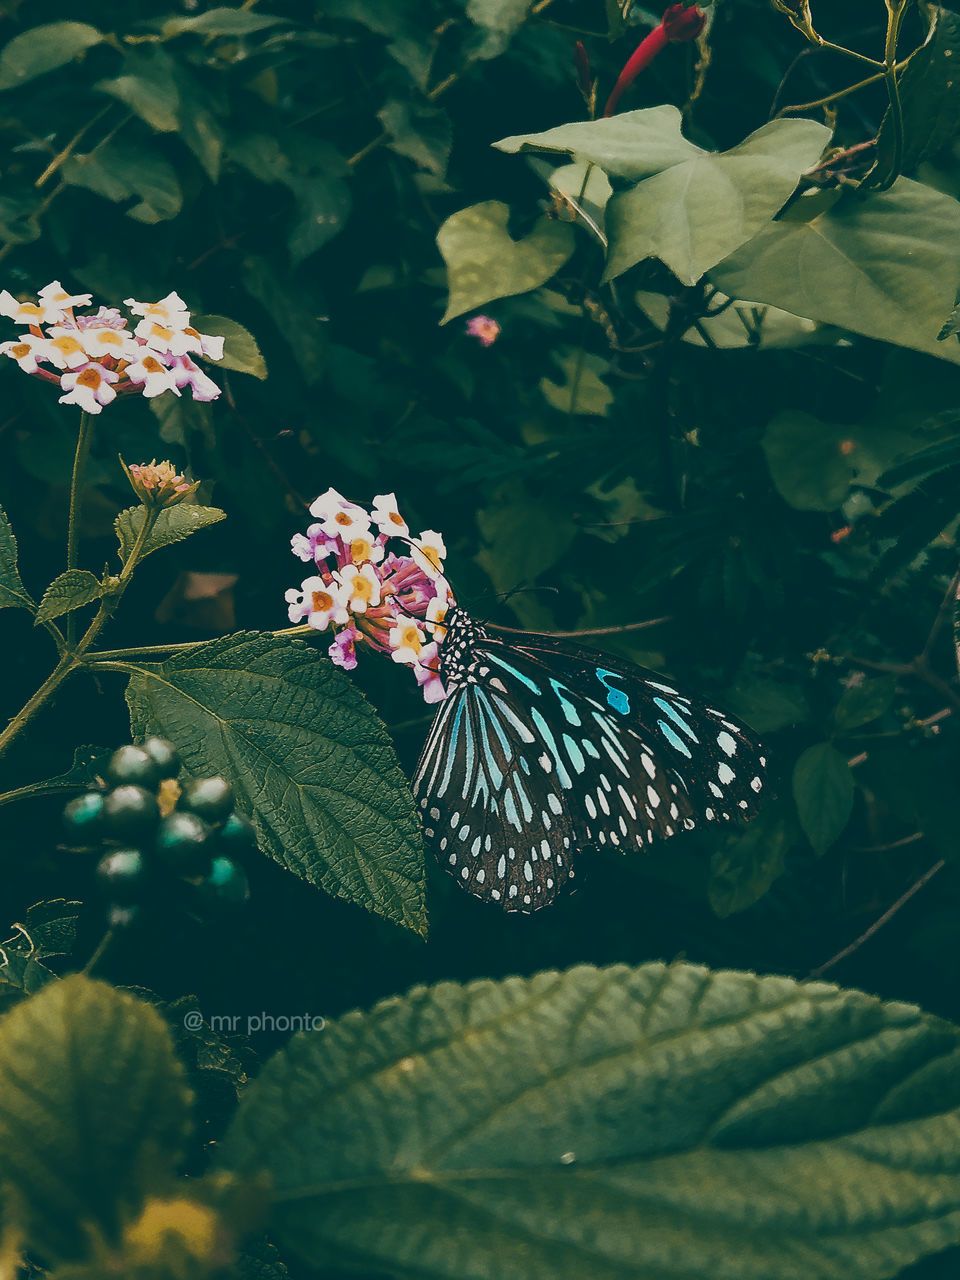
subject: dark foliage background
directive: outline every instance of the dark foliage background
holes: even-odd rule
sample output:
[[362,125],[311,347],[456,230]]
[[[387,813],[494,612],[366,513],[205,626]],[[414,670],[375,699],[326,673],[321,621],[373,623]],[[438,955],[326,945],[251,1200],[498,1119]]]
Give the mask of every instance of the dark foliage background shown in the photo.
[[[533,918],[504,918],[466,896],[436,867],[429,871],[430,938],[425,944],[298,881],[266,860],[254,867],[251,908],[228,925],[168,919],[122,940],[103,973],[172,998],[192,992],[205,1013],[337,1013],[422,980],[529,973],[553,966],[683,956],[712,965],[805,975],[854,939],[941,858],[947,866],[830,977],[960,1019],[955,826],[958,696],[949,617],[936,633],[920,671],[875,671],[923,653],[956,566],[956,468],[880,481],[880,475],[934,443],[955,450],[960,433],[960,373],[953,363],[858,337],[787,348],[716,350],[657,333],[631,300],[636,289],[664,293],[693,315],[703,298],[648,262],[610,291],[586,239],[550,288],[485,307],[503,325],[500,340],[484,350],[457,319],[441,328],[446,279],[434,236],[448,215],[480,200],[508,201],[518,235],[552,202],[533,162],[490,149],[495,139],[585,117],[573,70],[573,41],[585,41],[604,97],[639,33],[608,40],[603,0],[543,2],[501,51],[461,7],[424,0],[338,0],[322,5],[277,2],[244,32],[176,28],[199,10],[156,3],[85,4],[81,17],[108,36],[70,64],[0,95],[0,282],[16,295],[58,278],[106,304],[178,290],[196,313],[232,316],[257,336],[271,373],[266,382],[231,373],[216,405],[119,403],[100,416],[83,522],[82,562],[95,570],[113,554],[112,516],[129,501],[115,457],[187,463],[229,520],[145,564],[107,640],[112,645],[151,644],[285,624],[283,591],[303,576],[287,547],[313,497],[331,484],[361,502],[393,489],[413,525],[445,532],[454,589],[473,612],[508,625],[575,631],[667,617],[660,625],[596,640],[735,709],[768,738],[778,796],[746,834],[689,833],[642,859],[593,856],[578,893]],[[727,0],[715,10],[710,67],[684,127],[694,142],[733,146],[781,104],[817,98],[847,81],[843,62],[809,47],[763,0]],[[22,578],[36,594],[60,570],[75,416],[10,363],[0,370],[0,497],[19,535]],[[87,866],[58,849],[58,804],[36,800],[6,810],[0,838],[1,916],[14,921],[40,897],[91,897]],[[77,743],[118,744],[130,734],[118,677],[71,684],[6,764],[10,786],[64,770]],[[790,781],[802,751],[829,740],[853,767],[854,811],[839,837],[815,851],[800,824]],[[405,673],[370,657],[355,674],[412,769],[429,717]],[[9,716],[52,666],[46,638],[8,610],[1,714]],[[672,47],[630,91],[629,108],[689,101],[696,49]],[[821,15],[829,38],[877,54],[886,14],[876,0],[858,0]],[[182,572],[236,575],[236,587],[213,612],[161,607]],[[876,135],[885,100],[870,89],[839,104],[838,143],[849,145]],[[825,426],[812,452],[779,457],[767,429],[778,415],[801,412]],[[949,144],[922,175],[940,189],[960,193],[960,172]],[[2,42],[35,25],[36,10],[14,2],[0,19]],[[832,503],[802,510],[786,499],[828,476]],[[580,401],[547,400],[542,381],[566,384],[580,367]],[[77,20],[74,5],[45,4],[43,21]],[[101,925],[91,906],[80,942],[92,949]]]

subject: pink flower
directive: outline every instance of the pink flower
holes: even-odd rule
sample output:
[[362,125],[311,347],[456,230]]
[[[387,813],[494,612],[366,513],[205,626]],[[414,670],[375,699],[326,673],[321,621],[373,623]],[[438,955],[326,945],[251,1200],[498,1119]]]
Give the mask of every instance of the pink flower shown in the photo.
[[466,325],[466,331],[469,335],[477,338],[483,347],[489,347],[496,341],[501,332],[501,325],[494,319],[486,315],[481,315],[471,318]]

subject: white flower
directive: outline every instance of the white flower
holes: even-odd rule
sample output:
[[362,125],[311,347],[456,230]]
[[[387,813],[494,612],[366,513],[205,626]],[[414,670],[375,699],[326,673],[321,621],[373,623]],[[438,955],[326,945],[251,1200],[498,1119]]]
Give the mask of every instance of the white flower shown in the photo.
[[63,374],[60,381],[62,389],[68,393],[59,397],[59,402],[65,404],[77,404],[88,413],[99,414],[103,405],[108,404],[116,398],[116,393],[110,384],[118,380],[119,375],[95,363],[90,363],[82,370]]
[[138,354],[142,355],[142,359],[132,361],[124,370],[126,376],[133,384],[142,384],[142,393],[145,398],[153,398],[171,390],[177,397],[181,394],[177,384],[175,371],[167,368],[154,356],[138,347]]
[[442,641],[446,633],[445,619],[448,612],[454,603],[448,590],[433,597],[428,604],[426,614],[426,621],[428,629],[435,640]]
[[414,561],[421,570],[429,577],[435,580],[443,574],[443,559],[446,555],[446,548],[441,534],[435,531],[428,530],[421,533],[419,538],[411,539],[411,554]]
[[348,613],[345,601],[346,592],[340,582],[327,583],[320,577],[313,577],[305,580],[300,591],[291,588],[284,595],[289,606],[288,613],[291,622],[298,623],[305,617],[308,624],[321,632],[331,624],[342,624],[348,621]]
[[394,662],[409,664],[417,662],[420,653],[426,641],[426,636],[418,623],[413,618],[402,620],[389,631],[389,641],[392,651],[391,656]]
[[48,349],[49,355],[45,357],[59,369],[76,370],[87,364],[91,356],[86,350],[81,340],[82,332],[74,327],[53,326],[49,331]]
[[380,541],[374,539],[369,532],[349,540],[349,548],[353,564],[361,564],[367,561],[378,563],[384,559],[385,551]]
[[111,325],[86,326],[72,331],[61,327],[50,330],[52,336],[72,335],[89,357],[96,359],[105,356],[111,356],[117,360],[136,360],[143,351],[128,330]]
[[42,311],[41,322],[45,324],[58,323],[65,319],[70,319],[70,311],[73,306],[89,306],[92,301],[92,294],[69,295],[59,281],[53,281],[38,292],[38,302]]
[[38,370],[38,361],[52,362],[48,340],[26,332],[17,341],[10,341],[0,344],[0,352],[15,360],[23,371],[29,374],[35,374]]
[[331,488],[313,502],[310,508],[310,514],[318,520],[324,533],[331,537],[340,537],[346,545],[355,539],[364,537],[370,532],[370,518],[367,512],[360,507],[347,501],[335,489]]
[[347,606],[354,613],[361,614],[366,612],[369,607],[376,607],[380,602],[380,581],[375,570],[371,564],[367,563],[360,566],[351,564],[345,566],[335,574],[335,578],[343,587],[347,595]]
[[172,362],[171,369],[177,387],[190,386],[193,399],[199,401],[209,401],[219,397],[221,390],[188,356],[182,355],[175,358]]
[[373,504],[372,520],[380,530],[389,535],[408,536],[410,531],[407,523],[399,513],[396,497],[394,493],[375,496]]
[[184,301],[173,291],[162,300],[152,303],[141,302],[131,298],[125,299],[124,304],[135,314],[172,329],[183,330],[190,322],[190,313]]

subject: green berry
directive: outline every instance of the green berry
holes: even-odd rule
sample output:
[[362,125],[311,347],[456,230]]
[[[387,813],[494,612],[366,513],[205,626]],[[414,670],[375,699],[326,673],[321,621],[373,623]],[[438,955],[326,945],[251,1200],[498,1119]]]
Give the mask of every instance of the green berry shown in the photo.
[[231,812],[234,802],[233,790],[228,782],[220,777],[208,777],[194,780],[187,785],[180,800],[180,807],[214,824],[224,821]]
[[235,810],[226,819],[218,832],[218,843],[225,853],[232,855],[242,855],[257,848],[258,839],[256,829],[251,820]]
[[142,914],[142,907],[137,904],[126,904],[112,903],[108,909],[107,918],[109,927],[113,929],[125,929],[130,927],[138,921]]
[[213,859],[209,873],[204,879],[199,887],[205,899],[213,905],[228,907],[240,906],[248,901],[250,894],[249,884],[245,871],[231,859],[224,856],[218,856]]
[[147,876],[147,866],[142,852],[134,848],[122,848],[110,852],[103,856],[97,865],[96,872],[97,879],[102,889],[119,904],[127,904],[136,902],[142,892]]
[[113,753],[106,769],[106,777],[113,785],[134,784],[154,791],[159,784],[161,777],[159,767],[146,751],[133,745],[125,745]]
[[67,832],[72,839],[90,842],[99,840],[101,829],[104,805],[104,796],[98,792],[88,792],[69,801],[63,812],[63,822]]
[[107,794],[103,803],[104,828],[109,835],[119,839],[137,838],[152,831],[158,821],[159,811],[156,796],[142,787],[128,784],[119,786]]
[[177,873],[188,876],[205,874],[210,870],[211,856],[210,827],[196,814],[177,810],[173,812],[160,822],[156,837],[156,849],[159,856]]
[[179,771],[181,763],[179,755],[170,742],[158,737],[146,738],[142,748],[158,768],[160,778],[163,779],[175,777]]

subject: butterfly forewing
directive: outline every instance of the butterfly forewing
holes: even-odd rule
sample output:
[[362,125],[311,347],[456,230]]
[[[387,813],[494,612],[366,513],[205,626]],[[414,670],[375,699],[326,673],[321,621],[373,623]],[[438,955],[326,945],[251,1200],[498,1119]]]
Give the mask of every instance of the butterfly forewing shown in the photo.
[[449,692],[428,737],[414,781],[428,839],[449,871],[472,893],[509,909],[530,912],[552,901],[566,880],[574,877],[573,857],[580,848],[599,845],[627,852],[707,821],[753,816],[763,784],[764,759],[750,731],[729,716],[692,701],[654,673],[548,636],[525,634],[519,644],[508,643],[455,610],[449,616],[440,667]]

